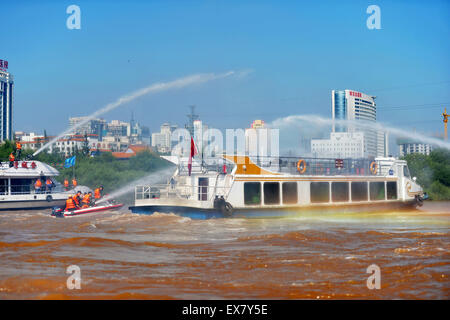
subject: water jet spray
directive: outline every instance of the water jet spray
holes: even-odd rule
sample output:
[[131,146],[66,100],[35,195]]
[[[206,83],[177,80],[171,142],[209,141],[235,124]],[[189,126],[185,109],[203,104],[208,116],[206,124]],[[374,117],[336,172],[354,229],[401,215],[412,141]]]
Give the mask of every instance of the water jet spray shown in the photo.
[[[217,74],[210,73],[206,74],[196,74],[174,80],[175,81],[156,83],[123,96],[119,98],[115,101],[98,110],[90,115],[84,120],[78,123],[57,136],[36,151],[32,156],[36,156],[41,152],[49,147],[58,140],[68,134],[81,127],[93,119],[122,105],[130,102],[145,95],[157,93],[173,89],[180,89],[189,86],[227,77],[237,73],[233,71],[230,71],[225,73]],[[240,75],[241,71],[237,74]]]
[[348,125],[362,128],[360,129],[368,128],[379,131],[384,131],[393,134],[393,135],[407,137],[421,142],[426,143],[450,150],[450,143],[442,140],[414,132],[388,126],[379,122],[375,122],[362,120],[352,120],[332,119],[314,115],[292,115],[290,116],[276,119],[267,126],[277,128],[282,128],[288,126],[299,126],[300,122],[307,122],[322,126],[335,124]]

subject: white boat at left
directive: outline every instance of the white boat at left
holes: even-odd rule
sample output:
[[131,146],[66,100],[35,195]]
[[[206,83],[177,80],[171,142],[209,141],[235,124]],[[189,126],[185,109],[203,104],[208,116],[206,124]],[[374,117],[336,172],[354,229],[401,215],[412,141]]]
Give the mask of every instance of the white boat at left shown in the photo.
[[[61,184],[56,181],[55,177],[59,175],[59,171],[51,166],[39,161],[29,160],[31,161],[16,161],[12,167],[9,162],[2,162],[0,166],[0,210],[21,210],[47,208],[64,205],[69,194],[73,194],[73,190],[66,191]],[[39,191],[35,187],[35,182],[41,178],[42,186]],[[46,187],[46,179],[50,179],[53,183],[51,188]]]

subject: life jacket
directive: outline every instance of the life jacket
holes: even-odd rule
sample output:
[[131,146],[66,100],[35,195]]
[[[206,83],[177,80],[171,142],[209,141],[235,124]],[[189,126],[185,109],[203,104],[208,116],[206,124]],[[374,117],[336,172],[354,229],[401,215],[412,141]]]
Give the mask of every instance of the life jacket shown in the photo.
[[77,181],[78,180],[74,179],[72,181],[73,186],[76,187],[77,185]]
[[20,143],[21,142],[16,142],[16,148],[17,150],[21,150],[22,146]]
[[83,198],[82,202],[88,204],[89,204],[91,199],[90,200],[90,195],[88,194],[86,194]]
[[40,179],[36,180],[35,184],[35,188],[40,188],[42,185],[42,183]]
[[13,154],[11,153],[9,157],[9,161],[13,162],[14,160],[15,162],[15,158]]
[[66,200],[66,209],[72,209],[76,208],[75,202],[74,202],[73,198],[70,198]]
[[96,188],[94,192],[95,199],[100,199],[101,197],[101,192],[100,188]]
[[77,194],[75,194],[72,198],[76,205],[79,206],[79,198]]
[[69,187],[69,182],[66,178],[64,181],[64,185],[65,187]]
[[52,185],[52,181],[49,179],[46,180],[46,185],[48,186]]

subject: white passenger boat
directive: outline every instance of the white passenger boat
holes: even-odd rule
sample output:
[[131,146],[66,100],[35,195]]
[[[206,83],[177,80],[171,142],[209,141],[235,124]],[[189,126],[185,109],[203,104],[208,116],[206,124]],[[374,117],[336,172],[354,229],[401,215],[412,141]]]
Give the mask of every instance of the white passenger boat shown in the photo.
[[421,188],[410,175],[406,161],[394,158],[358,159],[304,159],[284,157],[275,158],[251,158],[247,156],[231,156],[225,155],[223,159],[226,169],[220,161],[214,165],[207,165],[194,162],[191,175],[188,174],[187,159],[182,161],[171,157],[164,157],[177,165],[174,175],[166,185],[135,186],[135,204],[129,209],[136,213],[171,212],[192,217],[206,218],[217,216],[271,216],[284,215],[302,210],[363,210],[367,211],[420,206],[426,196]]
[[[58,170],[46,164],[39,161],[29,160],[31,161],[16,161],[12,167],[9,166],[9,162],[4,162],[0,164],[0,210],[19,210],[47,208],[64,205],[69,193],[64,190],[62,186],[54,178],[59,175]],[[48,177],[53,181],[53,186],[49,191],[46,187],[46,181]],[[41,190],[36,190],[34,186],[37,179],[41,179],[42,185]]]

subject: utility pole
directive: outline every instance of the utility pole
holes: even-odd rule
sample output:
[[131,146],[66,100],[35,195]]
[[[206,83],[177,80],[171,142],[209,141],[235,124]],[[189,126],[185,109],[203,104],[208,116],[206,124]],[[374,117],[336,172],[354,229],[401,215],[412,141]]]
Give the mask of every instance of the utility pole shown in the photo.
[[444,111],[443,115],[442,113],[444,125],[444,140],[448,140],[447,126],[448,120],[448,116],[450,116],[446,113],[446,109],[445,107]]

